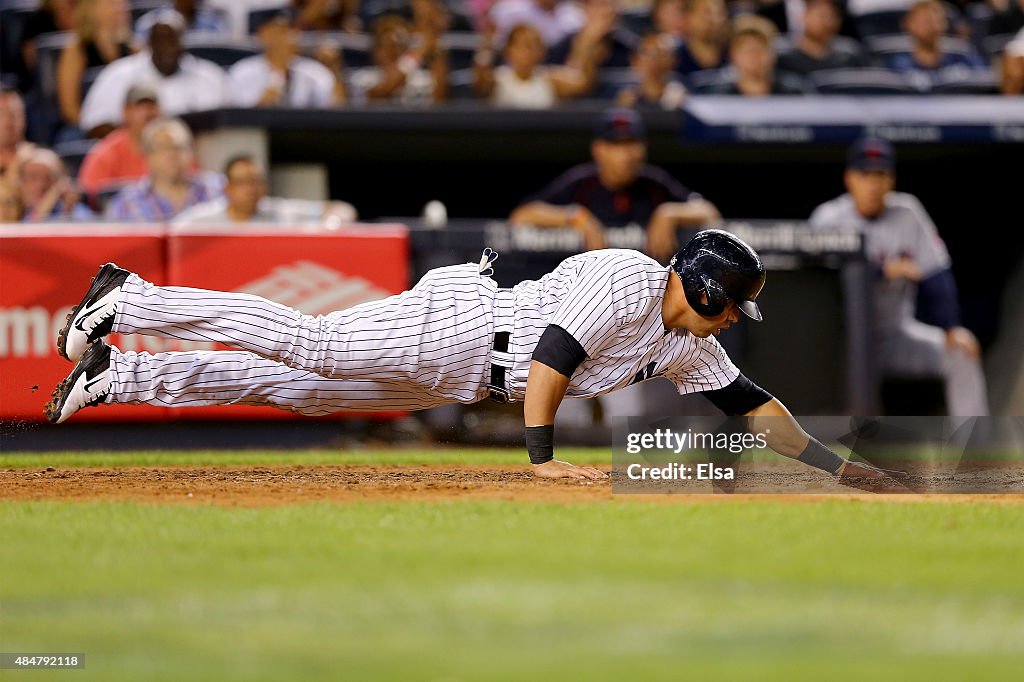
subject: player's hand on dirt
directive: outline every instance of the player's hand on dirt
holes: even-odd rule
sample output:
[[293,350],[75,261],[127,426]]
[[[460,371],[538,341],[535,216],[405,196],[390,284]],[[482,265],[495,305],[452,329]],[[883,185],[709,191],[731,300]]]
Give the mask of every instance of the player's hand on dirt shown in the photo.
[[537,464],[531,465],[534,473],[537,477],[548,478],[604,479],[608,477],[606,473],[598,469],[592,467],[580,466],[574,465],[568,462],[557,460],[551,460],[542,464]]
[[963,327],[952,327],[946,331],[946,347],[950,349],[955,349],[960,350],[966,357],[974,359],[980,357],[980,345],[977,339],[971,331]]
[[914,261],[909,258],[902,257],[888,260],[884,263],[883,270],[885,278],[890,280],[897,279],[904,279],[916,282],[922,280],[922,274],[920,269]]
[[905,492],[909,490],[899,481],[908,479],[908,474],[902,471],[885,469],[863,462],[847,461],[841,468],[838,474],[839,481],[848,486],[872,492]]

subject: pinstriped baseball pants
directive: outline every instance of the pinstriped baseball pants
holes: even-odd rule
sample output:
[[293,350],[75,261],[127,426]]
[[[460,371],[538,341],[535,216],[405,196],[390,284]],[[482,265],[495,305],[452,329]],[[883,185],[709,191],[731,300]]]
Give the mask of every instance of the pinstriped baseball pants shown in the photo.
[[112,352],[112,385],[110,402],[155,404],[160,406],[267,405],[311,415],[324,414],[340,410],[415,410],[453,402],[472,403],[486,397],[485,381],[493,335],[493,287],[486,286],[476,263],[434,269],[407,292],[322,316],[311,316],[254,295],[178,287],[157,287],[132,274],[123,286],[112,331],[194,341],[216,342],[239,350],[155,353]]

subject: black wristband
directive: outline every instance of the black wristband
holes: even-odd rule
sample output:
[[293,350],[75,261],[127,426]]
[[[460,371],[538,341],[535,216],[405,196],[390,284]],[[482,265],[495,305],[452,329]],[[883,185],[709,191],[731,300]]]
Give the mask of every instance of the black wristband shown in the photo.
[[532,464],[541,464],[553,460],[553,443],[554,425],[544,425],[542,426],[536,426],[526,427],[525,432],[525,440],[528,453]]
[[823,470],[833,475],[835,475],[846,461],[845,459],[821,443],[813,437],[810,437],[808,444],[804,450],[796,459],[806,464]]

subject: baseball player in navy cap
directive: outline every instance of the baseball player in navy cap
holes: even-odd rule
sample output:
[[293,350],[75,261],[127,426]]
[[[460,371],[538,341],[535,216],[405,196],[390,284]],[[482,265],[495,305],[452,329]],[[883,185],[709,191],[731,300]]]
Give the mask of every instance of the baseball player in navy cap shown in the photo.
[[974,335],[961,324],[956,282],[951,271],[951,258],[935,226],[921,202],[911,194],[895,191],[895,155],[892,143],[877,137],[865,137],[850,145],[844,177],[847,193],[817,207],[809,219],[812,225],[826,229],[858,231],[864,235],[866,255],[876,268],[875,307],[879,365],[885,375],[904,377],[940,377],[945,379],[947,412],[956,416],[981,416],[989,414],[986,385],[980,362],[980,347]]
[[633,109],[615,108],[602,113],[596,124],[590,149],[593,161],[571,168],[514,210],[509,219],[513,225],[553,228],[572,227],[582,235],[586,249],[605,248],[606,230],[639,224],[647,230],[647,253],[657,259],[667,259],[677,250],[676,233],[679,228],[704,226],[719,221],[722,217],[715,206],[684,186],[663,169],[647,164],[647,131],[641,116]]
[[[313,415],[346,409],[413,410],[455,402],[472,403],[489,397],[499,401],[524,400],[525,443],[535,475],[543,477],[605,478],[605,472],[554,459],[554,415],[564,398],[588,398],[656,378],[669,379],[681,394],[701,392],[726,414],[777,418],[766,440],[778,452],[841,477],[882,477],[886,473],[864,464],[847,461],[804,432],[779,400],[744,376],[714,337],[744,316],[757,320],[762,317],[757,301],[765,281],[765,267],[752,248],[730,233],[710,230],[699,233],[665,266],[636,251],[607,249],[573,256],[542,277],[503,290],[491,277],[496,254],[486,249],[480,262],[432,269],[410,291],[322,316],[310,316],[251,294],[158,286],[112,264],[104,265],[58,335],[58,353],[79,363],[55,391],[45,410],[50,421],[63,422],[84,407],[106,403],[143,403],[167,406],[262,404]],[[123,352],[103,341],[110,332],[218,342],[238,350],[156,353]]]

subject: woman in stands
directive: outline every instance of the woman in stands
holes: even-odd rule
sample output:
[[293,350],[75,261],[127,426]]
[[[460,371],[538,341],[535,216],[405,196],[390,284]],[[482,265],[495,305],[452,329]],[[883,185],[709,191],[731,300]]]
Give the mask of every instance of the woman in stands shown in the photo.
[[57,80],[57,92],[62,122],[68,126],[78,127],[83,92],[83,78],[89,69],[103,66],[132,53],[131,44],[130,17],[125,0],[79,0],[76,9],[75,35],[62,52],[58,63]]

